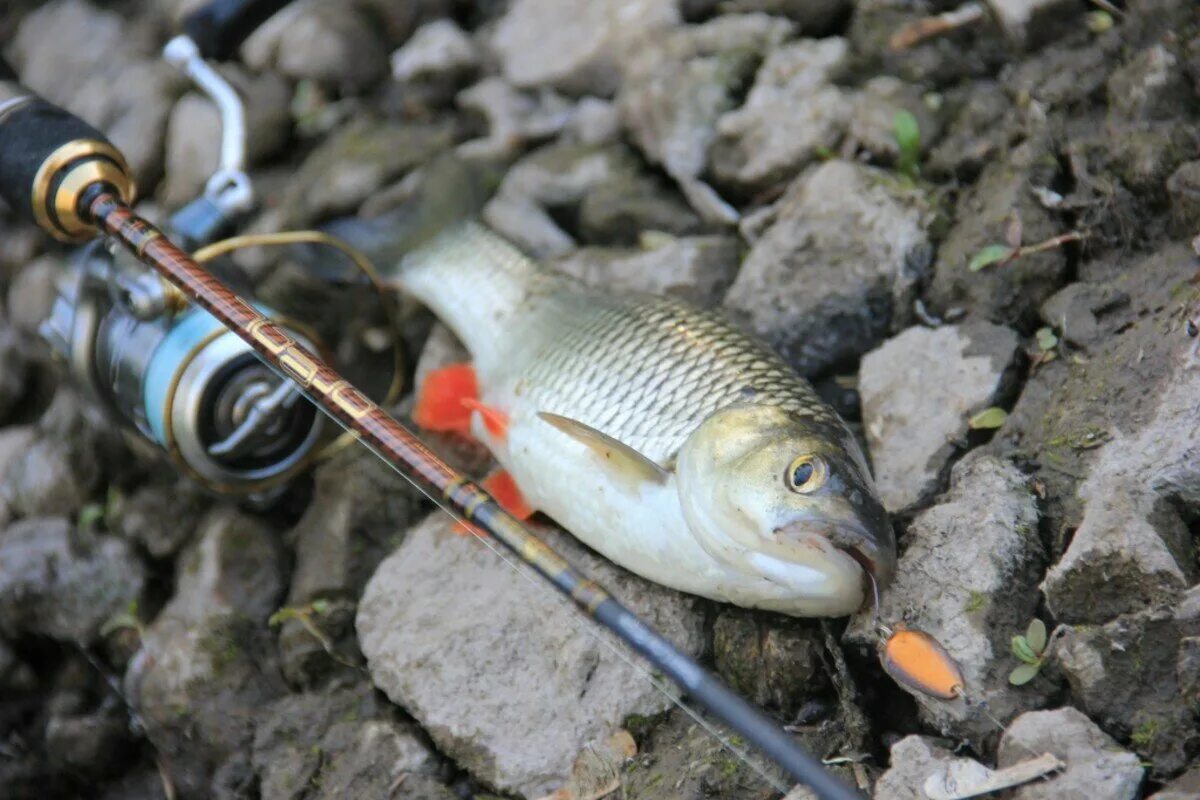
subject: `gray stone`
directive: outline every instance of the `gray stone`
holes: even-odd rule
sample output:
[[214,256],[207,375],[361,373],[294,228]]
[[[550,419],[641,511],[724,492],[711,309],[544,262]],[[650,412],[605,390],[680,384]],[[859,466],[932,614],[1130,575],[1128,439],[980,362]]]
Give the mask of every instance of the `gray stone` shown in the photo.
[[373,23],[360,5],[329,0],[319,0],[286,8],[255,31],[241,47],[244,62],[258,73],[273,69],[294,80],[309,79],[333,86],[348,94],[362,89],[384,76],[388,66],[388,53],[381,28]]
[[[1152,764],[1152,774],[1157,778],[1173,775],[1185,768],[1200,742],[1193,715],[1185,699],[1192,687],[1187,686],[1188,672],[1187,660],[1200,632],[1200,610],[1183,604],[1176,610],[1164,610],[1125,615],[1102,626],[1069,626],[1058,640],[1053,655],[1056,664],[1069,681],[1074,701],[1106,730],[1128,740],[1141,759]],[[1192,591],[1193,598],[1200,597],[1200,592]]]
[[873,800],[928,800],[923,789],[925,782],[931,774],[956,760],[953,753],[926,737],[910,735],[891,746],[888,770],[881,775],[874,786]]
[[51,763],[57,768],[93,778],[100,778],[120,772],[134,745],[127,714],[123,708],[113,707],[79,715],[53,716],[47,721],[45,729],[45,747]]
[[[219,164],[221,129],[219,115],[215,106],[208,98],[194,92],[181,97],[172,110],[167,125],[166,148],[166,176],[159,195],[167,207],[177,207],[198,196]],[[287,83],[274,73],[253,76],[236,67],[228,66],[222,69],[223,74],[240,93],[245,103],[247,133],[246,151],[247,165],[251,166],[272,155],[286,142],[291,122],[289,109],[290,93]]]
[[652,228],[672,233],[693,233],[699,222],[681,202],[642,171],[635,156],[623,145],[594,146],[567,144],[554,144],[537,150],[510,168],[497,192],[484,208],[482,219],[533,257],[544,258],[564,255],[576,247],[575,238],[561,228],[549,211],[578,210],[584,233],[627,244],[643,230]]
[[0,533],[0,628],[7,634],[35,634],[84,645],[92,644],[105,622],[140,598],[146,576],[142,563],[126,543],[114,537],[76,533],[65,519],[47,517],[21,520]]
[[1060,339],[1086,348],[1097,343],[1104,333],[1098,318],[1104,313],[1127,303],[1128,297],[1112,288],[1079,282],[1068,285],[1047,299],[1040,308],[1040,317],[1045,324],[1055,329]]
[[1200,390],[1200,372],[1190,367],[1191,354],[1181,352],[1170,359],[1164,385],[1156,391],[1152,414],[1143,426],[1113,431],[1111,440],[1101,445],[1077,494],[1084,506],[1083,516],[1067,550],[1048,573],[1042,587],[1049,609],[1061,621],[1072,623],[1102,623],[1118,615],[1173,602],[1194,580],[1187,527],[1173,503],[1193,503],[1200,499],[1200,471],[1196,464],[1196,448],[1200,438],[1200,423],[1194,413],[1194,398]]
[[565,141],[595,145],[606,144],[616,141],[620,133],[620,121],[619,114],[614,103],[594,97],[584,97],[578,103],[563,128],[562,135]]
[[549,86],[576,94],[610,95],[617,89],[625,62],[639,46],[681,22],[676,0],[516,0],[498,23],[490,43],[498,55],[506,79],[519,88]]
[[1050,752],[1066,762],[1067,767],[1064,771],[1044,780],[1018,788],[1011,793],[1012,800],[1134,800],[1144,773],[1137,756],[1122,749],[1083,714],[1069,706],[1052,711],[1034,711],[1023,714],[1011,723],[1001,739],[998,754],[999,766],[1004,767]]
[[[1025,629],[1039,607],[1036,584],[1045,560],[1037,529],[1037,502],[1023,475],[1013,465],[991,456],[971,453],[953,468],[950,491],[936,505],[917,515],[907,531],[907,546],[890,589],[884,592],[878,618],[887,624],[903,623],[932,635],[960,665],[968,693],[975,702],[987,701],[992,715],[1004,722],[1023,710],[1045,703],[1053,686],[1044,677],[1017,690],[1007,682],[1016,661],[1010,657],[1010,637]],[[915,694],[921,720],[942,733],[971,741],[981,753],[996,734],[996,724],[960,698],[949,702]],[[874,641],[869,611],[858,614],[846,636],[865,645]]]
[[740,244],[730,236],[676,237],[646,234],[642,237],[645,247],[639,251],[598,248],[583,248],[556,262],[554,267],[591,285],[618,292],[643,292],[678,296],[708,308],[717,304],[736,276],[740,254]]
[[720,4],[722,11],[739,13],[760,12],[785,17],[796,23],[800,33],[806,36],[818,36],[831,33],[835,26],[846,17],[852,4],[847,0],[732,0]]
[[130,663],[124,679],[125,694],[143,722],[146,733],[183,799],[211,796],[213,777],[219,766],[236,755],[244,757],[252,740],[257,710],[284,692],[267,626],[267,616],[278,607],[284,584],[282,554],[271,532],[258,521],[229,508],[218,508],[204,518],[194,540],[179,561],[175,594],[146,630],[140,650]]
[[846,40],[834,37],[820,40],[801,40],[772,51],[758,71],[754,84],[743,106],[722,116],[716,129],[720,137],[713,146],[713,171],[720,180],[747,192],[761,191],[792,178],[799,169],[822,153],[832,150],[841,138],[850,119],[853,107],[849,95],[832,85],[832,79],[846,66],[848,49]]
[[200,521],[200,516],[208,504],[208,498],[199,492],[195,484],[186,479],[178,479],[172,483],[152,483],[138,487],[133,493],[118,500],[106,522],[111,530],[140,545],[154,558],[159,559],[173,556],[190,540]]
[[450,19],[441,19],[429,23],[419,28],[404,46],[391,55],[392,77],[402,84],[436,81],[454,82],[474,71],[479,66],[479,58],[474,44],[469,36]]
[[24,266],[15,276],[8,288],[7,302],[8,318],[14,328],[28,334],[36,334],[40,323],[48,317],[56,295],[55,281],[64,271],[63,259],[56,255],[45,255]]
[[1200,795],[1200,767],[1195,767],[1167,785],[1163,789],[1149,796],[1146,800],[1193,800]]
[[571,117],[569,102],[561,96],[548,90],[533,94],[520,91],[502,79],[491,75],[459,93],[456,98],[457,105],[464,111],[475,113],[485,119],[487,136],[462,143],[455,149],[459,155],[468,159],[506,161],[515,157],[529,144],[547,139],[557,134]]
[[911,113],[917,121],[919,136],[919,152],[924,153],[937,143],[942,133],[942,118],[930,109],[920,87],[887,75],[871,78],[853,95],[851,116],[848,122],[848,136],[860,147],[875,157],[893,159],[900,153],[896,137],[896,117],[902,110]]
[[[504,565],[481,541],[452,533],[453,521],[439,513],[409,532],[404,544],[384,562],[368,584],[359,607],[357,630],[374,682],[419,721],[441,750],[486,784],[500,790],[539,797],[565,780],[579,751],[586,743],[609,733],[631,714],[651,715],[668,708],[668,702],[641,674],[598,641],[577,631],[572,612]],[[685,651],[695,653],[703,646],[703,625],[691,599],[640,580],[589,553],[565,535],[540,525],[538,530],[576,566],[606,586]]]
[[[314,150],[294,174],[280,200],[278,226],[283,227],[308,224],[322,218],[355,210],[369,195],[426,162],[452,144],[452,131],[448,125],[437,123],[392,123],[360,118],[337,131]],[[312,191],[314,186],[323,187],[321,192]]]
[[407,774],[391,797],[436,800],[454,797],[433,780],[441,765],[414,724],[398,722],[395,712],[377,699],[367,686],[328,692],[288,695],[270,704],[258,713],[251,760],[263,800],[298,800],[302,798],[387,797],[392,784]]
[[1070,30],[1077,10],[1071,0],[988,0],[987,4],[995,21],[1010,39],[1017,43],[1031,47],[1045,43]]
[[1192,91],[1176,56],[1160,43],[1138,52],[1124,65],[1113,72],[1107,83],[1108,109],[1110,117],[1122,117],[1133,120],[1161,119],[1174,117],[1188,103],[1193,101]]
[[958,201],[958,219],[939,248],[932,281],[926,299],[939,315],[957,308],[966,310],[971,316],[1017,327],[1026,327],[1035,321],[1037,307],[1060,287],[1068,273],[1067,257],[1059,247],[1018,258],[1007,264],[990,266],[972,273],[967,265],[985,246],[1004,243],[1011,216],[1015,213],[1021,220],[1024,244],[1035,244],[1067,231],[1056,218],[1038,202],[1031,189],[1052,185],[1058,170],[1057,160],[1043,140],[1029,140],[1003,158],[995,160],[984,169],[977,183]]
[[699,179],[707,169],[708,154],[717,137],[718,120],[735,107],[738,88],[749,78],[763,50],[783,40],[791,30],[787,23],[758,14],[735,17],[720,17],[706,24],[681,29],[668,37],[659,47],[643,49],[632,59],[617,101],[623,124],[649,161],[660,165],[676,181],[695,210],[707,221],[726,224],[738,221],[737,211]]
[[999,402],[1018,351],[1019,339],[1009,328],[983,323],[934,328],[912,327],[867,354],[861,362],[859,381],[864,426],[869,444],[876,483],[886,510],[895,513],[919,504],[939,488],[950,460],[965,444],[970,416]]
[[1187,236],[1200,233],[1200,161],[1191,161],[1183,164],[1170,176],[1166,183],[1166,189],[1170,198],[1173,229],[1180,235]]
[[0,422],[5,421],[9,415],[20,402],[26,393],[28,386],[27,382],[31,371],[28,357],[22,340],[13,330],[0,322]]
[[920,191],[903,187],[886,172],[842,161],[829,161],[794,181],[774,212],[774,221],[754,244],[724,302],[733,315],[783,354],[802,373],[811,374],[839,362],[857,357],[881,341],[896,318],[906,312],[922,265],[928,261],[927,207]]
[[926,165],[933,174],[974,178],[995,154],[1003,151],[1012,133],[1012,128],[1020,122],[1014,118],[1014,108],[1005,91],[993,82],[985,81],[972,84],[965,99],[943,137],[930,152]]

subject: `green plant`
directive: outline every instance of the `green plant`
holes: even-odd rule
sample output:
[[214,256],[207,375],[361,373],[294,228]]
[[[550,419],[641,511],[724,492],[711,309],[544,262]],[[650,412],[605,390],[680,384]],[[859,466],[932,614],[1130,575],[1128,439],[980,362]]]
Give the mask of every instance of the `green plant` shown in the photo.
[[919,125],[915,116],[907,110],[901,110],[896,113],[893,123],[895,139],[898,147],[897,171],[915,181],[920,175],[919,160],[921,147]]
[[999,407],[994,406],[985,409],[974,415],[968,421],[968,427],[972,430],[989,430],[996,429],[1002,426],[1007,418],[1008,414],[1005,410]]
[[1017,635],[1012,638],[1011,647],[1013,654],[1022,662],[1010,673],[1009,683],[1015,686],[1021,686],[1032,680],[1038,673],[1046,659],[1049,641],[1045,624],[1040,620],[1035,618],[1030,623],[1024,635]]

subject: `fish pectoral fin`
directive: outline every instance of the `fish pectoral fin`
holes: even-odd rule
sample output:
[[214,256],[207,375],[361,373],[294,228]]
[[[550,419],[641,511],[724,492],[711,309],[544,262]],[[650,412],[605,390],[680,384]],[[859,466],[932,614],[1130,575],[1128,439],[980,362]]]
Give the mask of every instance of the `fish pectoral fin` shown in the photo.
[[576,420],[548,412],[538,412],[539,418],[586,446],[596,453],[611,470],[621,476],[636,483],[648,482],[660,485],[665,484],[669,477],[668,471],[655,462],[634,449],[604,433]]
[[512,476],[507,470],[497,469],[491,473],[482,481],[481,486],[492,495],[505,511],[522,521],[529,519],[535,512],[523,495]]
[[424,430],[456,433],[469,437],[472,409],[467,405],[472,401],[477,401],[479,396],[478,382],[472,364],[458,363],[431,370],[420,386],[412,417],[415,423]]

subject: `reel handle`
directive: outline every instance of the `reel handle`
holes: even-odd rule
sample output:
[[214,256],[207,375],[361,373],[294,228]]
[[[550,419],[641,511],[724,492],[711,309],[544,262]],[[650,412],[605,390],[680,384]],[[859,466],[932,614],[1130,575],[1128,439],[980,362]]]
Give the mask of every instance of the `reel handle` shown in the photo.
[[290,2],[290,0],[214,0],[187,15],[182,22],[182,30],[196,43],[203,58],[221,61],[229,59],[250,34],[269,18]]
[[12,209],[31,220],[60,241],[77,242],[95,237],[99,232],[81,202],[89,188],[106,185],[127,202],[132,202],[135,192],[134,182],[124,157],[99,131],[71,113],[48,102],[18,83],[12,68],[0,61],[0,194]]

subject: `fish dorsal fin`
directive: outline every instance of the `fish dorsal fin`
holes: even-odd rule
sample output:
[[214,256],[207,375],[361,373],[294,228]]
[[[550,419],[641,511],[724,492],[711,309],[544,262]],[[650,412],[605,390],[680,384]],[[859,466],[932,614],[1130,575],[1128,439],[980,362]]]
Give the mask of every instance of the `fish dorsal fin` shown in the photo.
[[603,459],[610,470],[635,485],[648,482],[659,485],[665,484],[669,477],[668,471],[658,464],[633,448],[596,429],[574,419],[548,412],[538,412],[539,418],[586,446]]

